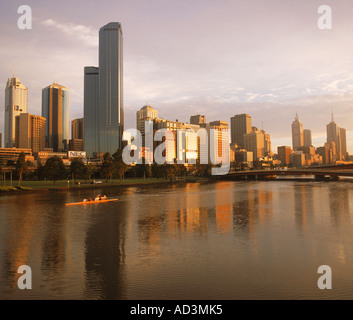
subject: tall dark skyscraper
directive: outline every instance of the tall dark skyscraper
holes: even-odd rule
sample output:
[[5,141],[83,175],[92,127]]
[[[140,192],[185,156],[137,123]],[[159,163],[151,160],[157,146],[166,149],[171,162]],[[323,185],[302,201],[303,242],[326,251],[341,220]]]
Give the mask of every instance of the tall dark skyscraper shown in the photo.
[[93,67],[85,67],[84,104],[84,117],[85,121],[84,134],[84,148],[88,156],[93,156],[95,152],[100,153],[110,152],[112,154],[121,146],[124,123],[123,98],[123,40],[121,24],[118,22],[112,22],[100,28],[99,35],[99,68]]

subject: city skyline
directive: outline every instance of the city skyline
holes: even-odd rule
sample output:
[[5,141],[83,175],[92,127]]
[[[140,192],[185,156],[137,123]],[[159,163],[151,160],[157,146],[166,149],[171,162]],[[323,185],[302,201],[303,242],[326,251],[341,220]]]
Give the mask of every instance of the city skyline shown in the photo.
[[[147,103],[156,108],[168,118],[187,122],[192,114],[205,114],[209,121],[220,119],[227,121],[236,114],[247,113],[253,115],[255,126],[260,127],[263,120],[265,130],[271,133],[272,150],[281,145],[291,145],[290,123],[296,110],[307,127],[311,129],[313,145],[320,146],[326,142],[326,125],[333,110],[337,123],[347,129],[348,152],[352,152],[352,129],[349,123],[353,113],[350,109],[352,97],[350,93],[353,65],[353,60],[350,56],[351,48],[347,30],[352,4],[346,1],[330,2],[334,13],[333,29],[325,31],[317,29],[319,0],[308,4],[301,0],[296,7],[273,0],[264,7],[258,0],[248,4],[225,1],[215,4],[204,0],[191,5],[181,2],[173,6],[154,1],[148,6],[137,0],[129,4],[121,2],[103,4],[101,13],[96,14],[95,10],[80,11],[82,3],[72,5],[72,12],[66,16],[59,13],[52,15],[51,4],[37,5],[35,1],[29,1],[33,11],[33,29],[24,31],[17,28],[17,4],[5,4],[0,36],[8,45],[6,50],[1,51],[2,61],[0,75],[5,80],[14,72],[28,88],[28,113],[40,114],[40,94],[38,90],[54,80],[70,88],[70,120],[83,117],[83,67],[87,65],[97,65],[98,29],[108,21],[122,21],[126,35],[124,43],[125,129],[135,127],[135,112]],[[205,51],[208,42],[201,36],[205,30],[216,39],[214,46]],[[26,46],[26,58],[19,59],[20,46]],[[4,101],[4,91],[0,89],[0,101]],[[84,2],[92,9],[97,6],[91,2]],[[236,46],[225,42],[233,39]],[[53,35],[57,38],[57,43],[50,40]],[[51,48],[51,56],[43,46]],[[33,71],[32,64],[38,68],[37,72]],[[178,31],[191,30],[188,34]],[[110,6],[119,10],[107,10]],[[7,52],[15,53],[11,58]],[[4,131],[1,122],[0,133]],[[261,40],[265,34],[267,41]],[[0,112],[4,112],[2,102]],[[242,31],[248,35],[248,41]],[[206,21],[213,21],[207,26]],[[304,49],[296,49],[299,45]],[[275,54],[276,59],[270,58]]]

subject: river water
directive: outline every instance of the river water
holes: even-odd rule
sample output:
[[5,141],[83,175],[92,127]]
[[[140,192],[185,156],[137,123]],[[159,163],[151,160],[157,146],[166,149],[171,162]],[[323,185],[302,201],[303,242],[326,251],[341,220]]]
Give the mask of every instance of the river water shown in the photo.
[[[0,299],[247,299],[353,299],[353,183],[347,182],[252,181],[195,183],[159,186],[152,186],[57,192],[39,192],[17,195],[0,195]],[[65,203],[81,201],[98,193],[120,198],[117,202],[67,207]],[[18,290],[17,283],[19,276],[17,270],[20,265],[29,265],[32,270],[32,290]],[[320,265],[329,265],[332,271],[332,290],[319,290],[317,283],[319,278],[318,269]]]

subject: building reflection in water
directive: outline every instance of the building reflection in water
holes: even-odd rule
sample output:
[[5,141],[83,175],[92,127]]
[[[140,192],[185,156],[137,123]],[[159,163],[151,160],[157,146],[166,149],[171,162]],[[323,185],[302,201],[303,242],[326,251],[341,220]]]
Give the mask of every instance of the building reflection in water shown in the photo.
[[242,230],[246,231],[250,237],[254,235],[256,225],[263,225],[266,221],[270,221],[272,219],[273,211],[273,194],[271,190],[268,191],[254,188],[254,185],[250,188],[246,185],[247,188],[242,187],[240,191],[236,190],[234,193],[233,212],[233,222],[234,226],[233,228],[235,231]]
[[55,290],[61,290],[63,277],[59,275],[63,274],[67,262],[66,251],[66,223],[67,225],[66,217],[61,210],[54,205],[48,212],[47,219],[43,229],[42,253],[41,262],[41,270],[43,281],[49,285]]
[[34,257],[33,256],[30,251],[37,234],[35,228],[38,217],[35,210],[33,210],[33,202],[31,196],[23,197],[23,201],[18,201],[11,204],[15,207],[9,220],[7,235],[7,242],[6,246],[7,248],[6,255],[3,260],[5,273],[7,274],[5,286],[8,288],[17,289],[17,282],[19,275],[17,272],[19,266],[29,264],[29,259]]
[[312,222],[314,217],[313,218],[314,206],[314,200],[313,189],[311,185],[308,186],[306,182],[305,184],[294,185],[293,188],[294,200],[295,222],[298,230],[303,232],[307,224]]
[[232,228],[232,207],[231,205],[233,201],[232,198],[232,189],[229,188],[230,184],[226,182],[216,184],[215,189],[216,192],[215,197],[215,209],[217,232],[225,234],[231,232]]
[[346,222],[350,218],[349,213],[349,191],[345,183],[329,183],[329,201],[331,221],[332,226],[337,227],[341,224]]
[[126,287],[125,264],[126,216],[129,212],[127,201],[119,201],[119,205],[114,205],[103,207],[92,216],[91,224],[86,233],[85,248],[85,299],[105,299],[112,300],[125,298]]

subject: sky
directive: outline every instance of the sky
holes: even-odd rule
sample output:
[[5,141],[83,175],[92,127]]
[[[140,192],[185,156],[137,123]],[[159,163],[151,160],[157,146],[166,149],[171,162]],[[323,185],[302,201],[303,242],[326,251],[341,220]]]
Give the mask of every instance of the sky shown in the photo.
[[[311,129],[314,147],[322,146],[326,141],[326,125],[330,122],[332,113],[337,124],[347,130],[348,151],[353,154],[353,0],[298,0],[294,1],[282,0],[120,0],[30,1],[7,1],[1,0],[0,9],[0,132],[4,132],[4,94],[7,80],[14,73],[28,89],[28,113],[41,115],[41,89],[55,82],[65,86],[70,90],[70,120],[83,117],[83,71],[85,66],[98,66],[98,34],[100,27],[110,22],[121,22],[123,32],[125,129],[135,128],[137,110],[147,103],[159,111],[159,116],[166,119],[189,122],[190,116],[196,114],[205,115],[207,121],[222,120],[230,122],[230,118],[236,114],[247,113],[252,116],[253,124],[271,135],[273,152],[281,145],[292,145],[291,134],[291,125],[297,111],[305,129]],[[22,30],[18,28],[18,7],[25,4],[32,8],[32,29]],[[317,12],[320,5],[329,5],[332,11],[332,30],[320,30],[317,22],[323,14]]]

